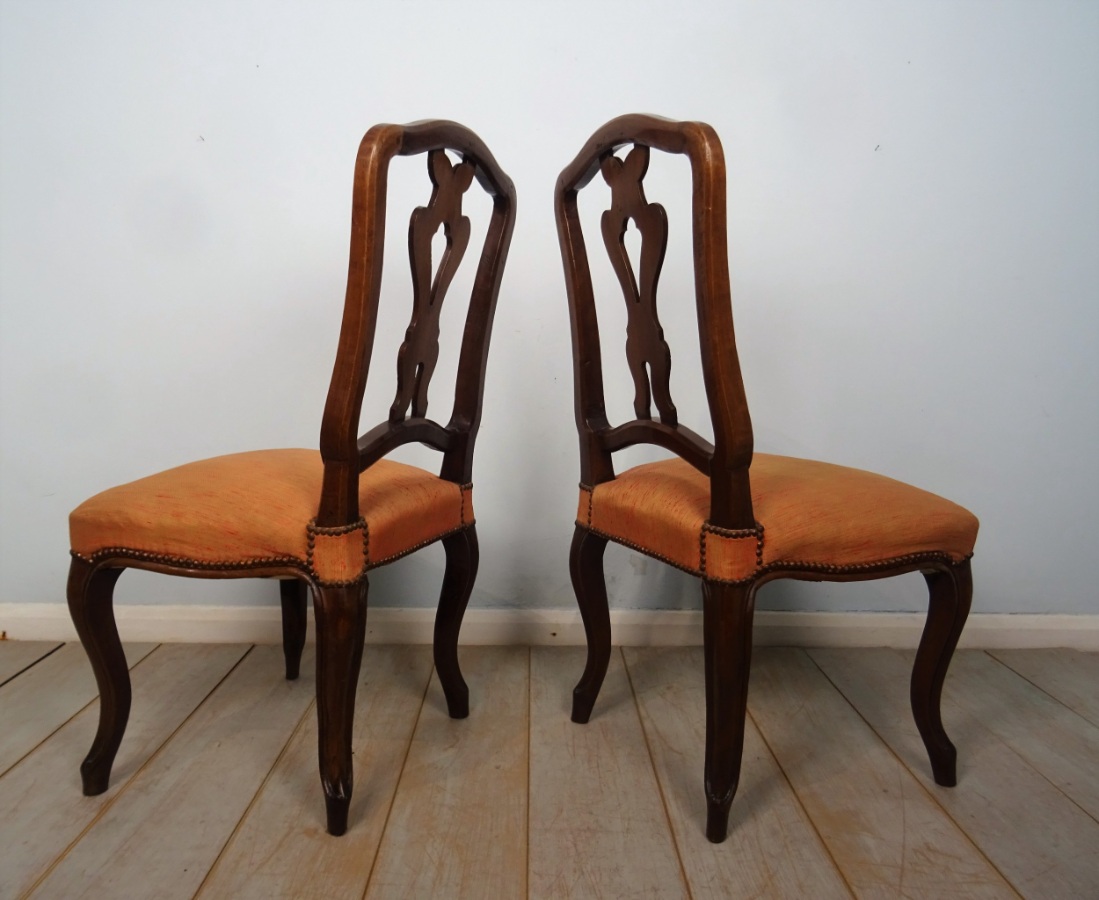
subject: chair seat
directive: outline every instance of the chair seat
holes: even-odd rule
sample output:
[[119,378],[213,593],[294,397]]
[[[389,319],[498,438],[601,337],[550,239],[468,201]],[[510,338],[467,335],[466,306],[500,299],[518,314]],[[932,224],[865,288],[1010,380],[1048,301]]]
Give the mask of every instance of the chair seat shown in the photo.
[[747,581],[771,569],[805,570],[827,574],[857,573],[927,559],[956,563],[972,555],[978,527],[977,517],[955,503],[907,484],[869,472],[821,462],[757,453],[749,470],[756,529],[733,532],[709,526],[710,480],[680,458],[637,466],[592,489],[582,485],[577,523],[609,539],[629,546],[708,579],[727,582]]
[[473,523],[471,488],[447,481],[416,467],[386,460],[376,462],[359,475],[359,498],[362,521],[342,529],[319,529],[312,526],[321,493],[323,463],[316,450],[286,449],[239,453],[187,464],[96,494],[70,514],[70,536],[72,553],[91,562],[110,556],[153,561],[184,568],[234,570],[279,566],[300,567],[325,584],[354,581],[362,573]]

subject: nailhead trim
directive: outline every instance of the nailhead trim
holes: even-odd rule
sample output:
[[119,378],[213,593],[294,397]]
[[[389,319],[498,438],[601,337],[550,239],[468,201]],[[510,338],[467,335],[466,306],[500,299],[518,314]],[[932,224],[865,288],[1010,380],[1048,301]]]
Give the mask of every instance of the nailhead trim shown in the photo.
[[[700,575],[706,579],[706,534],[711,533],[723,538],[733,539],[756,538],[756,566],[757,570],[762,566],[763,546],[763,527],[758,521],[753,529],[729,529],[712,525],[707,521],[702,524],[699,537],[700,555]],[[728,583],[743,583],[741,580]],[[722,579],[709,579],[722,581]],[[748,580],[754,576],[749,576]]]
[[[752,575],[742,579],[732,580],[707,577],[704,572],[690,568],[676,561],[633,542],[578,523],[594,534],[659,560],[677,569],[712,582],[734,585],[748,584],[767,574],[776,571],[797,571],[820,572],[828,574],[850,574],[883,570],[919,562],[945,562],[952,566],[958,564],[949,554],[931,551],[890,558],[872,563],[854,564],[842,566],[805,561],[790,561],[776,562],[761,566]],[[961,561],[973,558],[971,553]]]
[[[329,587],[344,587],[353,585],[360,582],[369,568],[369,530],[364,519],[360,517],[356,522],[341,526],[317,526],[314,518],[307,525],[307,565],[310,573],[318,585]],[[350,534],[359,529],[363,531],[363,565],[359,572],[354,578],[345,580],[325,580],[321,578],[314,565],[315,540],[317,535],[328,537],[337,537]]]
[[161,554],[121,547],[108,547],[96,551],[89,556],[70,550],[70,555],[87,563],[94,564],[109,558],[119,558],[158,563],[183,568],[214,571],[225,571],[244,570],[284,565],[301,568],[303,564],[301,560],[294,557],[279,557],[257,558],[215,563],[177,556]]

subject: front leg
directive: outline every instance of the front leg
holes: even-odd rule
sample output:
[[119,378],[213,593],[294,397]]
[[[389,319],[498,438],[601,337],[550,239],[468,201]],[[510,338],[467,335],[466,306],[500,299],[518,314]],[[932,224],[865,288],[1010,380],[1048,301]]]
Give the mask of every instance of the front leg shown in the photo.
[[442,541],[446,555],[446,565],[434,629],[434,662],[446,699],[449,715],[453,718],[466,718],[469,713],[469,692],[460,670],[457,654],[458,639],[462,621],[477,573],[479,558],[479,549],[475,526],[470,526],[446,537]]
[[100,713],[98,729],[91,748],[80,768],[84,794],[91,797],[107,791],[111,769],[127,725],[131,702],[131,688],[128,665],[119,637],[113,611],[113,588],[123,570],[119,568],[97,569],[90,563],[74,557],[71,563],[67,588],[67,597],[70,613],[80,639],[91,664],[100,694]]
[[972,580],[970,564],[967,560],[949,569],[925,573],[930,595],[928,616],[917,652],[911,679],[910,698],[915,721],[929,755],[936,784],[953,787],[956,783],[956,749],[946,734],[942,724],[940,708],[942,690],[948,668],[970,609],[972,598]]
[[722,843],[726,838],[731,805],[738,786],[742,759],[752,645],[752,630],[754,610],[754,585],[740,585],[703,581],[706,712],[705,789],[707,804],[706,836],[712,843]]
[[314,605],[317,633],[317,705],[319,736],[319,766],[326,802],[327,830],[332,836],[345,833],[353,785],[352,736],[355,699],[365,637],[367,602],[367,582],[365,577],[361,583],[343,586],[319,586],[315,594]]

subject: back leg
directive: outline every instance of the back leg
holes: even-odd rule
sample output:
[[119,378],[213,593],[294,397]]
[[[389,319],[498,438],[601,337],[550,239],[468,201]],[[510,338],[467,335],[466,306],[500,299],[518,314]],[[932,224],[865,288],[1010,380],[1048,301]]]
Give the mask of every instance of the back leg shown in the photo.
[[953,787],[956,783],[956,749],[946,734],[941,721],[940,706],[942,690],[948,668],[970,609],[972,597],[972,578],[970,564],[967,560],[949,569],[925,573],[930,595],[928,616],[916,656],[911,679],[911,703],[915,721],[929,755],[936,784]]
[[71,563],[67,588],[67,597],[70,613],[82,644],[89,658],[100,694],[100,715],[98,729],[91,748],[80,768],[84,794],[91,797],[107,791],[111,769],[127,724],[131,703],[131,687],[128,666],[119,637],[113,611],[113,590],[123,568],[97,569],[91,564],[74,557]]
[[577,524],[570,553],[570,572],[587,639],[587,660],[585,670],[573,693],[572,722],[587,723],[607,671],[611,649],[611,631],[603,565],[603,557],[608,540]]
[[282,627],[286,680],[296,680],[300,673],[300,662],[306,639],[307,625],[307,603],[308,585],[305,581],[295,578],[279,580],[282,611]]
[[434,662],[446,699],[449,715],[453,718],[466,718],[469,713],[469,692],[460,670],[457,654],[458,639],[462,621],[476,576],[479,560],[479,547],[474,525],[472,525],[442,539],[446,555],[446,565],[434,629]]

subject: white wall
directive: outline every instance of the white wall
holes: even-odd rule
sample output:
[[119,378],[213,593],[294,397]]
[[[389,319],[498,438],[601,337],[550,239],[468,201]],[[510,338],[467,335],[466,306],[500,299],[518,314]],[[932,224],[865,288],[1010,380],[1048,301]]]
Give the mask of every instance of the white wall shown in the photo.
[[[474,606],[563,607],[573,604],[566,568],[578,475],[572,411],[567,312],[550,200],[555,176],[598,124],[625,111],[709,120],[723,137],[729,170],[731,264],[739,339],[759,450],[809,455],[878,470],[954,498],[980,515],[975,609],[1000,612],[1093,612],[1099,428],[1099,4],[1083,2],[573,3],[85,2],[0,1],[0,601],[46,603],[64,599],[68,510],[97,490],[189,459],[264,446],[314,446],[338,328],[346,263],[351,171],[358,140],[370,123],[442,116],[468,123],[488,142],[519,188],[519,219],[497,317],[476,474],[482,565]],[[674,345],[676,399],[687,423],[705,423],[690,346],[693,317],[687,237],[674,237],[661,290],[663,315]],[[918,577],[844,586],[771,585],[760,599],[770,608],[919,609],[924,601]],[[607,552],[616,606],[689,607],[699,603],[692,579],[621,549]],[[271,584],[194,582],[130,573],[119,583],[119,602],[274,603]],[[393,351],[407,321],[407,267],[402,230],[392,233],[372,405],[379,418],[391,400]],[[436,547],[375,575],[374,605],[431,605],[443,565]],[[650,198],[665,202],[675,225],[684,226],[686,167],[678,160],[654,161]],[[421,163],[397,165],[390,210],[425,201]],[[628,409],[628,377],[619,369],[613,403]],[[598,216],[599,186],[585,209]]]

